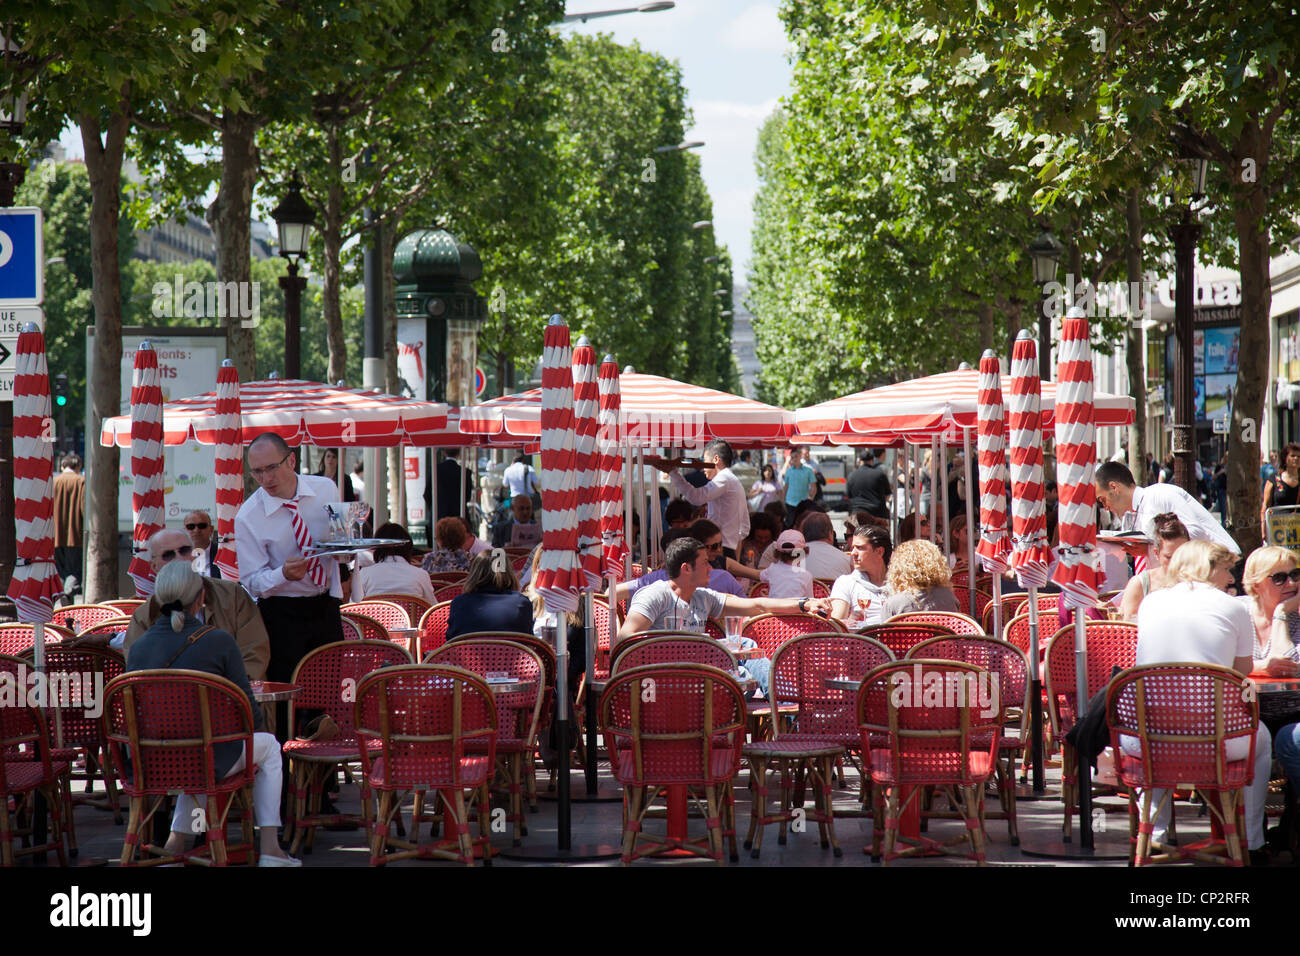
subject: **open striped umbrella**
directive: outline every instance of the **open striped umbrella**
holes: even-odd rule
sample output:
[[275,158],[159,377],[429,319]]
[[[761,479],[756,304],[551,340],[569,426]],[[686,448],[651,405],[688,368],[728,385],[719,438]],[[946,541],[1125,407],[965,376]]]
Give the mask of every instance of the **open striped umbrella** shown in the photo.
[[1081,315],[1064,318],[1059,349],[1056,443],[1057,474],[1060,516],[1058,526],[1060,560],[1053,580],[1063,588],[1065,604],[1071,607],[1090,607],[1096,603],[1098,591],[1098,555],[1096,551],[1095,492],[1093,478],[1096,456],[1093,405],[1093,373],[1088,321]]
[[1022,329],[1013,347],[1010,382],[1009,417],[1010,443],[1010,472],[1012,484],[1012,519],[1013,541],[1012,566],[1021,585],[1027,588],[1037,588],[1046,585],[1051,556],[1046,534],[1045,499],[1037,349],[1032,334]]
[[978,447],[981,534],[977,549],[984,568],[997,577],[1008,569],[1007,557],[1010,550],[1010,541],[1007,531],[1006,497],[1007,477],[1005,427],[999,359],[989,350],[982,355],[979,368],[980,380],[977,439]]
[[617,581],[623,579],[627,547],[624,535],[622,460],[619,428],[621,399],[619,369],[613,357],[606,354],[599,369],[600,415],[599,447],[601,466],[599,490],[600,512],[600,531],[603,545],[604,575]]
[[154,574],[147,556],[147,540],[163,528],[165,509],[163,485],[163,403],[156,354],[148,341],[141,343],[134,357],[131,399],[131,433],[133,492],[132,501],[134,525],[133,538],[135,553],[130,563],[129,574],[135,582],[137,597],[150,597],[154,590]]
[[549,612],[570,613],[576,611],[578,604],[577,592],[586,584],[579,565],[574,422],[574,398],[571,350],[568,327],[559,315],[552,315],[545,331],[540,414],[542,513],[543,536],[536,588]]
[[218,421],[216,433],[215,485],[216,524],[219,546],[215,562],[225,580],[238,581],[238,568],[234,532],[234,520],[244,498],[241,426],[240,385],[237,371],[230,359],[226,359],[218,372],[216,408]]
[[593,347],[584,335],[573,352],[572,366],[574,385],[575,470],[577,505],[577,544],[581,566],[585,576],[585,589],[596,588],[601,585],[603,565],[600,526],[600,456],[597,446],[599,428],[600,402],[597,367]]
[[15,602],[20,622],[51,622],[54,598],[63,589],[54,564],[52,481],[53,457],[52,410],[44,338],[35,323],[28,323],[20,334],[16,346],[13,401],[14,504],[17,560],[7,594]]

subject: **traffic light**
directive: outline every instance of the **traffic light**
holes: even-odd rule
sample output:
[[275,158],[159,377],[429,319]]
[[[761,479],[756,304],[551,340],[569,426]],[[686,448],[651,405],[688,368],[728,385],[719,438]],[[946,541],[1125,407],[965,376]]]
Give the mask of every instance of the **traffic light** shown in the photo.
[[67,405],[68,401],[68,378],[66,374],[61,373],[56,376],[54,381],[55,387],[54,397],[55,399],[55,405],[61,408]]

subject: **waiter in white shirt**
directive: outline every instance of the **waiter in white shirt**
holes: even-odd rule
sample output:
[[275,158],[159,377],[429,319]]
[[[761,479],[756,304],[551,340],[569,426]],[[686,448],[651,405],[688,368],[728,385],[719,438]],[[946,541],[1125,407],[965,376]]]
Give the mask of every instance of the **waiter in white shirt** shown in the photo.
[[234,522],[241,583],[256,600],[270,639],[270,659],[266,671],[267,681],[289,681],[297,664],[308,651],[325,644],[343,640],[340,612],[341,589],[338,560],[304,558],[304,550],[330,537],[330,521],[325,504],[340,502],[338,486],[328,478],[297,474],[297,457],[280,436],[269,432],[257,436],[247,448],[248,467],[260,486],[242,505]]
[[[1127,465],[1112,461],[1098,465],[1094,474],[1098,503],[1119,517],[1125,530],[1138,530],[1152,538],[1151,525],[1156,515],[1172,512],[1177,515],[1189,531],[1192,540],[1207,540],[1227,548],[1240,558],[1241,552],[1235,541],[1215,518],[1182,487],[1169,483],[1138,487]],[[1140,553],[1131,550],[1135,557],[1147,557],[1146,548],[1141,548]]]
[[729,442],[716,438],[705,446],[703,458],[706,463],[704,471],[710,482],[698,489],[680,476],[675,466],[661,459],[647,458],[647,463],[668,474],[673,488],[689,502],[697,506],[707,504],[707,517],[721,528],[723,554],[735,560],[739,542],[749,534],[749,511],[743,485],[730,469],[734,456]]

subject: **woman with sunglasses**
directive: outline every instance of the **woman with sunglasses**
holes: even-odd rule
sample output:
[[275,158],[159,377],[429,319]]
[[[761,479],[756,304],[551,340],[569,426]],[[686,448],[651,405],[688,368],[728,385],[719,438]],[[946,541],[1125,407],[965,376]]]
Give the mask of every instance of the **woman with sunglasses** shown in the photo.
[[1243,575],[1243,582],[1247,595],[1240,598],[1251,611],[1255,632],[1253,655],[1255,670],[1265,669],[1274,676],[1293,676],[1300,671],[1300,651],[1296,648],[1300,638],[1300,572],[1294,552],[1280,547],[1266,547],[1255,550],[1247,559]]

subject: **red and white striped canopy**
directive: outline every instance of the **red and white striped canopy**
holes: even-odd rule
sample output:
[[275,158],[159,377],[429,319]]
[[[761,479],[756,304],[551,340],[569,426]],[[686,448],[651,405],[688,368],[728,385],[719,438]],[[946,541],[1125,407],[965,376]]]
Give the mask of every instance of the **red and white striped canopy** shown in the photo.
[[134,552],[128,571],[135,584],[137,597],[148,597],[153,594],[155,575],[147,555],[147,543],[150,537],[164,527],[165,503],[163,481],[163,402],[156,354],[149,342],[142,342],[134,357],[131,398],[130,431],[132,454],[133,494],[132,498]]
[[216,408],[218,420],[216,435],[215,482],[216,528],[219,545],[215,561],[223,578],[232,581],[238,581],[238,563],[235,542],[234,524],[236,515],[244,500],[243,469],[243,446],[240,441],[241,433],[240,386],[237,371],[227,358],[218,372]]
[[[620,413],[618,439],[620,445],[645,448],[694,446],[716,438],[741,446],[778,445],[786,443],[793,433],[793,417],[789,411],[739,396],[654,375],[627,371],[620,374]],[[541,391],[531,390],[462,409],[461,428],[466,433],[529,438],[540,435]]]
[[[794,415],[797,432],[802,435],[819,435],[834,443],[853,443],[853,437],[880,433],[926,439],[954,428],[976,428],[978,419],[980,372],[974,369],[962,369],[871,389],[797,410]],[[1096,426],[1124,426],[1134,421],[1135,405],[1132,397],[1095,393]],[[1041,429],[1046,430],[1053,428],[1057,383],[1041,383]],[[1010,393],[1009,377],[1001,376],[1001,391],[1005,395]]]
[[20,622],[51,622],[54,597],[63,589],[54,564],[52,481],[54,436],[50,429],[52,411],[44,337],[34,323],[29,323],[20,334],[16,344],[13,401],[14,507],[17,561],[7,593],[15,604]]
[[446,424],[442,428],[420,429],[413,432],[408,428],[408,434],[412,440],[409,444],[419,447],[443,448],[458,447],[479,447],[520,449],[526,454],[536,454],[541,450],[537,437],[531,439],[513,438],[507,434],[493,435],[465,433],[460,429],[461,411],[459,407],[452,406],[448,408]]
[[1088,608],[1097,602],[1099,573],[1096,541],[1094,472],[1096,455],[1092,400],[1093,376],[1088,321],[1081,315],[1071,315],[1064,318],[1060,343],[1058,378],[1061,384],[1057,406],[1056,447],[1059,516],[1058,529],[1060,559],[1053,580],[1062,587],[1066,606]]
[[1028,588],[1043,587],[1047,582],[1047,570],[1052,558],[1046,534],[1045,495],[1043,468],[1042,430],[1040,415],[1038,364],[1036,342],[1028,331],[1022,330],[1013,347],[1008,403],[1009,449],[1012,498],[1013,550],[1011,563],[1021,586]]
[[[242,428],[240,444],[245,446],[260,433],[273,431],[292,446],[305,442],[320,446],[386,447],[421,444],[415,437],[445,428],[448,409],[447,405],[299,380],[266,379],[240,385]],[[190,398],[171,400],[162,409],[162,442],[176,446],[194,440],[204,444],[216,444],[219,424],[216,390]],[[127,447],[132,443],[128,416],[118,416],[103,421],[100,444]]]

